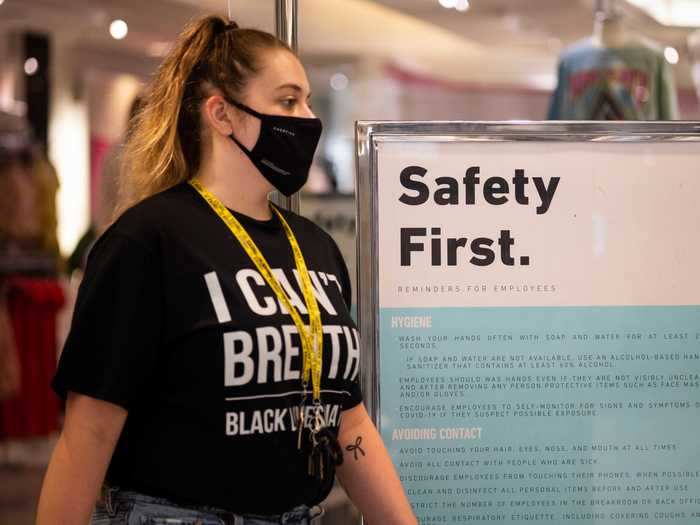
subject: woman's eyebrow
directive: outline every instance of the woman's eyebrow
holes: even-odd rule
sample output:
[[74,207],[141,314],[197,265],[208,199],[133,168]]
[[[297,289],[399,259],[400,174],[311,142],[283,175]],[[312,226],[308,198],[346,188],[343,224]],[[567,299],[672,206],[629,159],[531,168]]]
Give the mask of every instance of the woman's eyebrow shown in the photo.
[[302,87],[296,84],[291,83],[287,83],[279,86],[274,89],[279,90],[287,88],[290,88],[294,90],[299,92],[303,92],[303,91]]
[[[290,88],[297,92],[302,93],[304,91],[302,87],[296,84],[291,83],[287,83],[279,86],[274,91],[281,90],[286,88]],[[312,94],[310,90],[306,98],[311,98]]]

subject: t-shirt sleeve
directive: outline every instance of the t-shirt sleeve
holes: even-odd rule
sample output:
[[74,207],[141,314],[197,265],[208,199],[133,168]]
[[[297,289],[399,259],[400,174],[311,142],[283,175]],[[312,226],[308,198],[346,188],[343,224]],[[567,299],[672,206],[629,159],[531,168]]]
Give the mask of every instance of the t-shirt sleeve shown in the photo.
[[[336,261],[339,273],[338,277],[341,285],[343,298],[349,312],[351,311],[353,294],[352,291],[352,286],[348,270],[345,262],[340,250],[334,240],[328,235]],[[342,408],[346,410],[350,409],[360,404],[363,400],[360,378],[361,378],[361,365],[356,376],[351,382],[348,389],[349,395],[345,397]],[[356,342],[361,354],[361,339],[358,335]]]
[[85,275],[79,290],[70,331],[60,358],[57,371],[52,383],[53,389],[64,399],[70,390],[122,406],[128,410],[147,384],[155,369],[160,343],[163,305],[161,279],[156,255],[142,242],[109,230],[94,246],[89,256]]
[[344,397],[345,398],[342,404],[342,410],[348,410],[357,406],[363,401],[363,397],[360,380],[361,376],[361,369],[357,377],[353,380],[348,391],[349,391],[349,395]]
[[349,312],[352,312],[352,302],[353,298],[352,285],[348,269],[342,254],[334,239],[328,234],[327,234],[339,273],[338,277],[342,291],[343,298]]

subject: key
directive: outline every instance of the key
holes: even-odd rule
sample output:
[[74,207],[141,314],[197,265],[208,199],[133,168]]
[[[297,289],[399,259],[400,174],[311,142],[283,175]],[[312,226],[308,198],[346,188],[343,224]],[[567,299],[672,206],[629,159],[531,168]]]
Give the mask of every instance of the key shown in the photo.
[[298,427],[298,434],[297,445],[299,451],[302,447],[302,437],[304,424],[303,405],[299,406],[299,418],[297,423]]

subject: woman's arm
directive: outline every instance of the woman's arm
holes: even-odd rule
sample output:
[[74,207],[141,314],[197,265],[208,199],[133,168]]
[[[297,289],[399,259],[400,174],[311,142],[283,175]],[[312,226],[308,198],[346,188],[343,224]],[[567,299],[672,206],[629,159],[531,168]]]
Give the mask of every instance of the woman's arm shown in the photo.
[[117,405],[82,395],[69,393],[66,408],[66,415],[64,427],[51,458],[43,484],[38,506],[37,525],[84,525],[88,524],[102,485],[108,465],[127,416],[127,411]]
[[[344,452],[344,463],[337,468],[337,476],[352,500],[362,513],[367,523],[387,525],[417,525],[417,521],[412,511],[390,457],[374,425],[367,414],[363,404],[343,412],[339,434],[339,440]],[[350,452],[346,447],[352,447]]]

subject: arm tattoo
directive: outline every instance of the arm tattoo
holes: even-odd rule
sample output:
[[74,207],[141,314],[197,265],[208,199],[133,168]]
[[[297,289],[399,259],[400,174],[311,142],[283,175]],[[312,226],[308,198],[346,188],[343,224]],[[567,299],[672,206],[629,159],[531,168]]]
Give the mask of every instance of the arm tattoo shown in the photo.
[[346,450],[354,453],[354,458],[356,461],[359,460],[358,451],[362,454],[363,458],[366,455],[365,451],[361,448],[362,438],[360,435],[356,439],[354,444],[346,446]]

